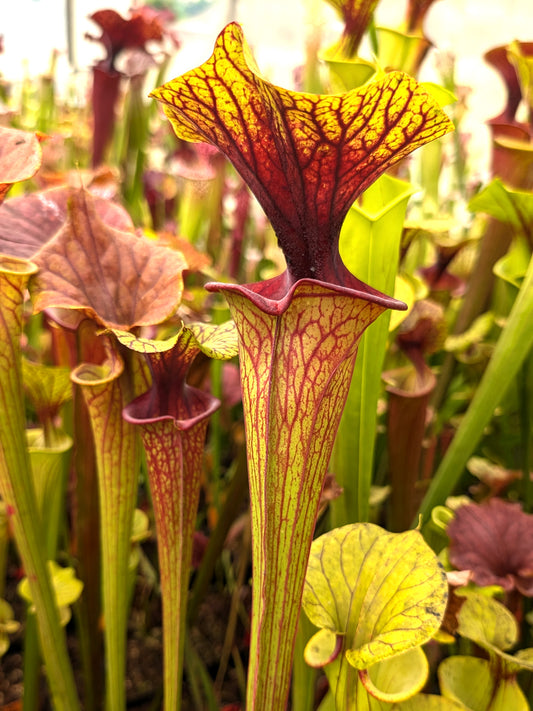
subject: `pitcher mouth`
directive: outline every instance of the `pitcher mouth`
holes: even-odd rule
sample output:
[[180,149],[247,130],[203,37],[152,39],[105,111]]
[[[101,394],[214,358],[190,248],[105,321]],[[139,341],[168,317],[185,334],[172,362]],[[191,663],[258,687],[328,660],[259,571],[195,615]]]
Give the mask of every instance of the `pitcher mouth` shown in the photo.
[[[353,287],[346,286],[309,278],[302,278],[292,283],[287,269],[282,274],[267,280],[243,285],[218,282],[209,282],[204,287],[211,292],[227,292],[237,294],[246,298],[262,311],[273,316],[283,314],[288,308],[294,297],[299,295],[303,291],[306,295],[320,298],[329,294],[337,294],[360,299],[377,304],[385,309],[406,310],[407,306],[404,302],[388,296],[353,277]],[[310,294],[306,293],[306,287],[312,287]]]

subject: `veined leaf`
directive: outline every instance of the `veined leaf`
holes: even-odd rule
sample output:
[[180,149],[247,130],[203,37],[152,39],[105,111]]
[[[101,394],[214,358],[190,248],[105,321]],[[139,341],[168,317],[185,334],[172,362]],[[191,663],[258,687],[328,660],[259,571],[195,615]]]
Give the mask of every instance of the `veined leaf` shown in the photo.
[[228,359],[237,354],[237,336],[234,323],[230,321],[219,325],[198,323],[182,326],[176,334],[165,340],[154,340],[136,337],[132,333],[114,330],[114,334],[122,345],[133,351],[144,355],[152,376],[152,388],[129,403],[123,412],[123,419],[139,427],[144,445],[158,541],[158,554],[163,607],[164,707],[170,709],[179,709],[184,651],[186,605],[193,548],[193,540],[201,483],[205,438],[209,416],[218,408],[219,402],[214,397],[187,384],[186,377],[190,366],[200,352],[217,359]]
[[389,657],[419,645],[431,638],[438,629],[445,609],[447,598],[447,579],[435,555],[427,545],[418,530],[394,535],[372,524],[353,524],[328,532],[313,542],[304,589],[303,604],[306,613],[315,625],[343,635],[345,639],[344,648],[349,663],[357,669],[361,670]]
[[151,94],[160,101],[178,136],[185,140],[213,143],[226,155],[257,197],[272,225],[284,252],[291,281],[307,277],[337,283],[349,278],[340,261],[337,248],[340,229],[347,212],[357,197],[388,168],[415,149],[452,130],[453,126],[436,102],[415,80],[400,72],[392,72],[360,88],[338,95],[317,95],[294,92],[269,84],[259,73],[239,25],[231,23],[218,37],[212,57],[200,67],[167,83]]
[[182,289],[182,272],[186,265],[181,253],[154,244],[134,234],[120,231],[104,223],[98,216],[90,194],[81,190],[72,195],[68,222],[34,257],[40,270],[30,287],[36,310],[57,307],[79,310],[106,327],[126,330],[135,326],[159,323],[173,313],[180,301]]
[[31,472],[30,460],[26,444],[24,402],[22,387],[21,360],[21,340],[24,296],[29,278],[36,270],[36,265],[25,260],[5,257],[0,259],[0,338],[3,356],[0,361],[0,492],[10,517],[10,521],[21,559],[29,579],[29,584],[36,607],[36,616],[54,705],[61,711],[73,711],[79,708],[72,670],[68,659],[65,636],[59,624],[56,606],[46,564],[45,549]]
[[[68,215],[68,203],[74,191],[71,187],[61,186],[8,199],[0,207],[0,252],[18,257],[31,258],[63,227]],[[134,225],[129,215],[121,205],[93,194],[94,207],[99,218],[107,225],[123,232],[134,232]]]
[[228,321],[223,324],[215,324],[193,323],[184,325],[180,331],[167,339],[163,340],[140,338],[126,331],[114,330],[114,334],[122,344],[135,351],[147,355],[166,352],[175,347],[179,340],[188,337],[191,346],[211,358],[221,360],[229,359],[237,355],[238,349],[237,333],[234,321]]

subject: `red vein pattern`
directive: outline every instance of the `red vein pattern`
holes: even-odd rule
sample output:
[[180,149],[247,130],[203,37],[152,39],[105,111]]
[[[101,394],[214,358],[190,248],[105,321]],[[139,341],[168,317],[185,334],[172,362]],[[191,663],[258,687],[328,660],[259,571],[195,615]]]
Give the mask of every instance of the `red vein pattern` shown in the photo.
[[281,315],[268,314],[249,302],[244,304],[246,296],[233,292],[226,295],[241,338],[240,349],[242,389],[246,420],[253,530],[254,561],[262,560],[261,567],[255,567],[252,625],[251,658],[276,659],[276,664],[264,665],[264,675],[255,667],[256,677],[250,680],[253,699],[262,699],[256,707],[249,697],[247,708],[285,708],[291,664],[293,639],[296,629],[305,571],[323,480],[350,382],[359,340],[365,328],[384,310],[385,306],[348,294],[339,294],[317,283],[301,283],[296,289],[288,309]]
[[227,156],[257,197],[272,224],[287,261],[286,273],[265,282],[243,286],[210,283],[206,288],[225,293],[239,333],[241,377],[246,427],[251,499],[254,584],[251,642],[246,708],[250,711],[284,710],[290,685],[291,664],[306,565],[323,483],[354,366],[359,340],[365,328],[386,308],[402,308],[400,304],[356,280],[341,261],[338,246],[340,227],[351,204],[381,173],[416,148],[452,130],[452,124],[427,92],[411,77],[393,72],[362,88],[340,95],[327,96],[298,93],[276,87],[259,75],[239,26],[233,22],[219,34],[212,57],[204,64],[154,91],[180,139],[212,143]]
[[453,126],[434,100],[413,78],[398,72],[393,72],[362,88],[338,95],[316,95],[294,92],[274,86],[259,75],[239,26],[233,22],[225,28],[217,39],[212,57],[201,66],[167,83],[151,94],[160,101],[178,136],[188,141],[205,141],[218,147],[230,160],[259,200],[276,233],[293,279],[308,277],[349,285],[349,273],[343,270],[338,251],[338,236],[346,213],[358,195],[394,163],[420,146],[452,130]]
[[31,285],[34,308],[39,311],[52,307],[57,307],[81,310],[89,317],[108,328],[128,329],[138,326],[159,323],[175,311],[182,294],[182,272],[186,265],[183,257],[179,252],[151,243],[143,237],[116,229],[104,223],[97,214],[91,193],[80,190],[73,192],[67,222],[51,240],[44,245],[34,258],[39,270]]
[[233,328],[223,323],[217,340],[216,327],[184,327],[170,342],[159,342],[135,337],[130,334],[120,334],[119,341],[136,352],[143,352],[150,365],[153,385],[149,391],[137,398],[124,409],[124,418],[139,427],[146,454],[158,541],[158,551],[163,607],[164,675],[165,709],[179,708],[183,667],[184,635],[189,577],[203,463],[203,452],[209,416],[218,408],[220,402],[210,395],[187,385],[185,381],[189,367],[202,348],[198,339],[220,347],[219,357],[231,357],[233,350],[231,344]]
[[[107,681],[124,678],[126,659],[127,587],[133,518],[137,489],[137,473],[140,451],[140,440],[134,427],[122,417],[122,411],[126,403],[131,387],[129,380],[130,372],[124,370],[124,363],[115,351],[109,346],[107,359],[101,366],[85,363],[77,367],[71,375],[73,381],[80,386],[88,409],[94,438],[98,477],[99,502],[102,522],[101,527],[103,606],[106,615],[105,640],[107,665],[106,670]],[[121,687],[107,691],[117,705],[125,702],[125,690]]]

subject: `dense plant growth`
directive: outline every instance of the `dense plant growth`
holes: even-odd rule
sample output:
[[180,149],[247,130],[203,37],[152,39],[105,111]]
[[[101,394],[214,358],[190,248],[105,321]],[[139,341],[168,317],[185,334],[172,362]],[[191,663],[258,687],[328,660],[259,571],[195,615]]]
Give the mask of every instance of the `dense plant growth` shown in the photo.
[[[169,13],[139,6],[126,19],[109,9],[92,15],[107,55],[93,67],[90,102],[80,108],[55,95],[54,76],[5,91],[10,110],[0,128],[0,649],[6,669],[22,658],[22,689],[0,686],[0,693],[27,711],[142,708],[271,711],[420,711],[529,709],[533,694],[533,480],[533,258],[532,45],[515,41],[486,55],[508,85],[507,108],[492,120],[491,180],[474,186],[466,136],[461,132],[461,91],[449,71],[438,86],[416,79],[431,44],[422,31],[431,2],[408,1],[403,28],[375,27],[375,1],[331,0],[345,28],[337,43],[327,49],[310,44],[296,91],[277,87],[259,73],[241,27],[230,22],[214,41],[213,55],[197,68],[169,81],[166,69],[180,42]],[[371,43],[374,61],[361,57],[363,37]],[[152,649],[151,675],[138,681]]]

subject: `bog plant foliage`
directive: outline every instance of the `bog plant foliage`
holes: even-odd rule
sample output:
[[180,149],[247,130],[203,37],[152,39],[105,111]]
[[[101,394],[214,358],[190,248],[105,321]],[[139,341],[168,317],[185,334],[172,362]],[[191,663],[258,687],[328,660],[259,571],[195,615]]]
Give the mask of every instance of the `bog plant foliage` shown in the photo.
[[[201,66],[169,81],[166,68],[180,44],[168,13],[140,6],[127,19],[108,9],[92,15],[107,55],[92,70],[92,101],[81,109],[55,97],[53,76],[27,86],[0,133],[0,652],[4,656],[24,638],[24,710],[38,709],[43,664],[52,708],[121,711],[133,700],[128,668],[128,637],[141,646],[149,631],[139,621],[139,590],[150,589],[163,628],[152,708],[267,711],[419,711],[528,709],[532,694],[533,496],[532,471],[533,221],[531,130],[531,44],[515,42],[486,55],[508,83],[508,106],[491,121],[492,177],[472,188],[476,167],[463,147],[461,91],[448,70],[439,85],[418,82],[417,74],[430,46],[422,27],[432,2],[408,2],[403,28],[376,27],[372,19],[377,2],[333,2],[345,29],[332,48],[310,43],[298,90],[277,87],[259,72],[241,26],[232,21],[214,39],[213,54]],[[210,607],[229,606],[214,661],[194,642]],[[375,61],[359,56],[362,37],[369,36]],[[81,653],[75,668],[68,651],[74,639]],[[20,566],[22,581],[14,586],[11,563]]]

